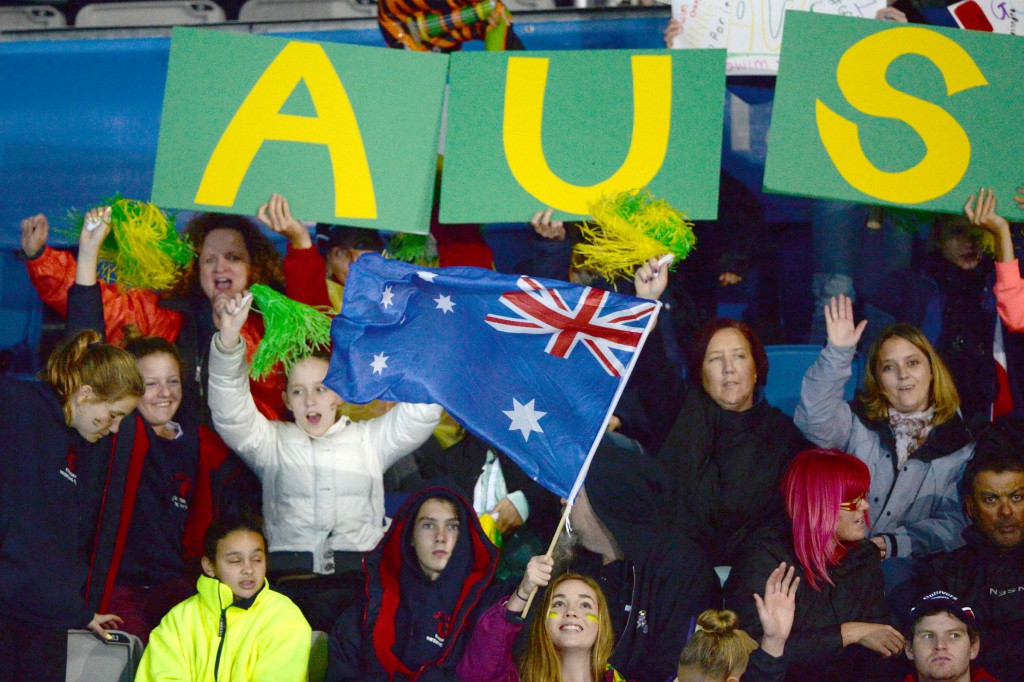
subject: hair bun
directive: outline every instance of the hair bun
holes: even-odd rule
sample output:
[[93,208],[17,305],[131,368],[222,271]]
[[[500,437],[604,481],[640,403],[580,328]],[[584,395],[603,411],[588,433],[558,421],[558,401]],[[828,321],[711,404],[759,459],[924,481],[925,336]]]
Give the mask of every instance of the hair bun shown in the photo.
[[718,610],[710,609],[703,612],[698,616],[697,623],[700,628],[709,634],[724,635],[729,635],[738,627],[739,621],[737,614],[730,610]]

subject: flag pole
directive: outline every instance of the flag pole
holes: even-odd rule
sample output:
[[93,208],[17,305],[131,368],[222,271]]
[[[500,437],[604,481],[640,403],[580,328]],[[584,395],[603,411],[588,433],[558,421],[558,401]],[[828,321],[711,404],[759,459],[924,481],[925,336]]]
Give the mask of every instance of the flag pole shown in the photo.
[[[568,518],[573,505],[567,503],[564,508],[560,521],[547,551],[546,556],[551,558],[562,531],[568,522]],[[530,609],[538,590],[538,586],[533,586],[520,617],[525,619]]]

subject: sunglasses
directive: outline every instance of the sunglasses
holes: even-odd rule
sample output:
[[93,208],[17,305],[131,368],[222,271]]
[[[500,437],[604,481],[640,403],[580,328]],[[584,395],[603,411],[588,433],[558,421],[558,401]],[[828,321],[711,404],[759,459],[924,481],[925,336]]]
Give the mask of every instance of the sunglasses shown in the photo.
[[840,509],[852,512],[856,511],[860,508],[861,504],[866,498],[866,494],[865,494],[858,497],[851,501],[847,502],[843,502],[839,504]]

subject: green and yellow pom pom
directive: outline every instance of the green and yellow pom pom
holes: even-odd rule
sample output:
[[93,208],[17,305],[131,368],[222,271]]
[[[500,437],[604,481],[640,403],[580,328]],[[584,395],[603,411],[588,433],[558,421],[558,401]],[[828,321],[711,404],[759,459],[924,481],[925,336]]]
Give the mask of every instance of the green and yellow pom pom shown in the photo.
[[[99,253],[101,262],[100,271],[105,280],[125,287],[146,288],[162,291],[170,288],[175,284],[183,269],[194,258],[194,250],[187,242],[181,239],[176,229],[174,215],[169,216],[150,203],[127,199],[118,194],[98,204],[111,207],[111,232],[104,241]],[[62,232],[71,239],[78,240],[85,214],[73,211],[68,217],[72,228]]]
[[331,318],[310,306],[295,301],[265,285],[255,284],[249,288],[264,320],[265,333],[256,350],[250,368],[250,377],[257,379],[267,376],[278,362],[283,363],[286,373],[298,361],[319,349],[329,349],[331,342],[330,336]]
[[590,205],[593,222],[586,222],[580,227],[583,241],[573,249],[579,258],[579,265],[600,275],[609,281],[621,278],[631,279],[636,269],[651,258],[670,253],[675,257],[673,266],[687,257],[696,245],[693,223],[664,200],[654,198],[647,189],[625,192],[596,202]]

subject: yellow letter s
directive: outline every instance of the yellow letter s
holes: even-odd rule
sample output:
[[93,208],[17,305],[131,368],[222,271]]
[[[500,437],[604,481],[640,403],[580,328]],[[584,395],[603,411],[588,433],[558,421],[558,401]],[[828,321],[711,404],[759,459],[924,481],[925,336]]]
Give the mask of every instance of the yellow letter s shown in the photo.
[[894,89],[886,81],[886,70],[899,57],[910,54],[920,55],[932,61],[943,75],[949,97],[970,88],[987,85],[987,81],[970,55],[954,41],[932,30],[914,27],[903,27],[886,30],[863,39],[849,48],[840,59],[836,74],[839,87],[851,106],[868,115],[903,120],[915,130],[926,146],[926,154],[916,165],[903,171],[889,172],[878,169],[866,156],[860,142],[857,125],[836,113],[820,100],[816,101],[817,126],[822,142],[840,174],[851,186],[872,197],[896,203],[922,203],[941,196],[954,189],[966,173],[970,160],[970,142],[964,130],[952,116],[939,106]]

